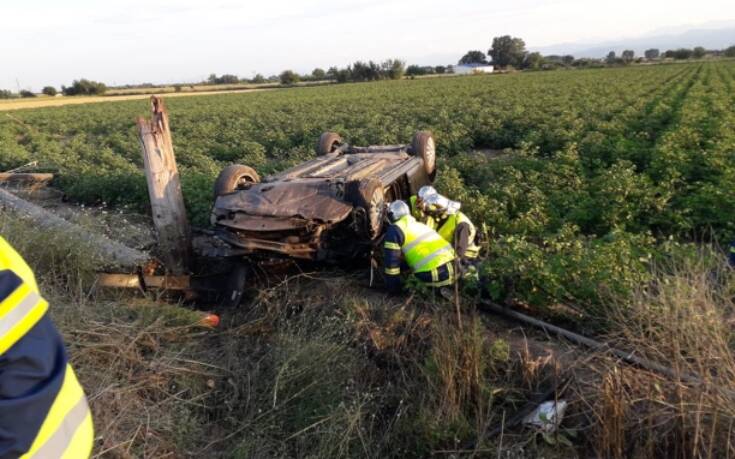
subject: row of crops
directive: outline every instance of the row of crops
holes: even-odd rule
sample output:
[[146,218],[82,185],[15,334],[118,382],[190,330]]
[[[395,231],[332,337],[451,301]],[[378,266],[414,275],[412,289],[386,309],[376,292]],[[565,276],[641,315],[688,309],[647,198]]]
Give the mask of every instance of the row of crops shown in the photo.
[[[735,61],[705,63],[384,82],[239,94],[177,98],[168,101],[176,150],[189,208],[196,221],[205,223],[211,200],[211,182],[224,165],[240,161],[266,174],[314,156],[314,142],[323,130],[337,131],[356,145],[407,142],[417,129],[430,129],[435,133],[441,158],[439,186],[463,201],[466,211],[491,234],[491,249],[486,268],[491,274],[493,295],[546,304],[560,301],[573,302],[594,315],[610,294],[624,295],[649,277],[651,264],[691,251],[690,242],[712,241],[727,242],[735,235]],[[149,110],[145,100],[13,112],[0,118],[0,169],[8,169],[33,161],[60,173],[60,184],[74,200],[145,207],[146,196],[134,119]],[[505,150],[499,154],[477,153],[481,150]]]

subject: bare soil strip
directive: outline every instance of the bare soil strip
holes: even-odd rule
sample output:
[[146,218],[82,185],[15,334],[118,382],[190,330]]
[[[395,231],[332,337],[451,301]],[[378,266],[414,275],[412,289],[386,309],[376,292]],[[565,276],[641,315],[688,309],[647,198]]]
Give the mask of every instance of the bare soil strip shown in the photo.
[[[149,99],[152,94],[136,94],[134,95],[110,96],[70,96],[54,97],[31,99],[16,99],[0,102],[0,111],[10,111],[15,110],[48,107],[55,107],[69,105],[75,105],[106,102],[113,102],[145,99]],[[215,95],[219,94],[236,93],[243,93],[267,91],[279,88],[255,88],[253,89],[243,89],[233,90],[169,93],[166,94],[166,98],[193,96]]]

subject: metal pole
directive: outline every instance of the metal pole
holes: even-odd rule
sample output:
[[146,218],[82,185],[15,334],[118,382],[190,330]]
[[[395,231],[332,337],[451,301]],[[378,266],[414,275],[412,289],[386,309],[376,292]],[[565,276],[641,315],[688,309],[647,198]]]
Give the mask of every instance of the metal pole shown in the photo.
[[486,300],[480,302],[484,309],[525,323],[541,329],[545,331],[565,338],[575,343],[592,349],[598,351],[609,353],[619,358],[625,362],[660,374],[668,377],[674,380],[678,379],[693,384],[703,384],[701,379],[692,375],[676,373],[670,368],[640,357],[634,355],[634,352],[627,352],[611,347],[606,343],[600,342],[548,323],[502,306],[498,305]]

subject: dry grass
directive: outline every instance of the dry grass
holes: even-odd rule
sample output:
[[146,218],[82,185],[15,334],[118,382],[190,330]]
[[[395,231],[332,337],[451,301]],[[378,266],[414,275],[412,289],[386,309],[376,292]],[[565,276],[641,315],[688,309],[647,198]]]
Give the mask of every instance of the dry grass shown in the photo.
[[18,247],[36,271],[45,294],[51,300],[53,317],[68,346],[72,362],[89,397],[94,417],[97,457],[223,457],[246,458],[295,457],[423,457],[484,435],[495,420],[495,403],[507,404],[507,410],[523,397],[513,386],[520,385],[521,367],[511,370],[507,351],[501,343],[488,340],[478,317],[466,312],[463,326],[457,326],[452,305],[423,298],[391,298],[360,286],[361,280],[340,272],[299,275],[258,293],[247,308],[222,312],[223,326],[215,332],[197,327],[198,314],[188,309],[133,296],[102,295],[92,289],[96,262],[87,249],[64,235],[28,231],[25,224],[4,213],[0,218],[0,233]]
[[[165,94],[166,98],[205,95],[211,95],[235,93],[243,93],[273,90],[281,87],[280,83],[265,83],[261,84],[205,85],[182,85],[182,89],[179,93],[174,86],[166,86],[151,88],[114,89],[108,90],[104,96],[61,96],[53,97],[41,96],[33,98],[27,98],[0,100],[0,111],[9,111],[13,110],[86,104],[93,103],[148,99],[153,94]],[[318,86],[332,84],[331,80],[321,82],[300,82],[293,85],[299,87]]]
[[[17,99],[12,99],[4,101],[0,101],[0,111],[9,111],[23,109],[50,107],[56,107],[68,105],[77,105],[95,103],[111,102],[135,100],[149,99],[152,93],[142,93],[140,94],[96,96],[66,96],[39,98]],[[267,87],[265,88],[241,89],[198,91],[174,93],[166,93],[166,98],[237,93],[241,93],[272,90],[276,88]]]
[[735,358],[732,351],[735,336],[733,332],[733,274],[729,268],[721,266],[714,268],[704,258],[663,269],[655,284],[641,289],[632,302],[618,307],[612,319],[616,330],[611,338],[620,347],[635,350],[637,355],[670,367],[675,374],[673,379],[629,367],[622,367],[610,359],[599,359],[591,370],[599,376],[581,383],[578,392],[592,420],[593,444],[598,456],[614,458],[633,457],[702,458],[735,457]]
[[177,87],[173,85],[152,87],[148,88],[129,88],[109,89],[105,92],[105,96],[138,95],[165,94],[180,93],[205,92],[220,91],[231,91],[259,89],[271,87],[279,87],[279,82],[274,83],[252,84],[246,83],[215,85],[204,85],[196,84],[192,85],[186,84],[178,85],[181,89],[177,92]]
[[492,393],[487,376],[486,339],[482,324],[476,316],[472,316],[460,325],[445,316],[435,323],[432,346],[429,355],[428,380],[434,384],[432,390],[437,396],[435,414],[437,422],[455,423],[464,413],[469,412],[478,422],[486,419],[492,400]]
[[[570,457],[575,451],[548,444],[532,431],[504,424],[558,376],[555,363],[538,351],[488,332],[481,316],[465,307],[459,325],[453,305],[430,295],[392,298],[361,286],[362,279],[342,272],[303,273],[261,291],[242,309],[222,312],[223,326],[214,332],[200,329],[194,311],[140,297],[103,295],[93,290],[93,272],[99,260],[86,248],[63,235],[29,231],[25,224],[4,213],[0,218],[0,233],[16,245],[36,270],[45,294],[51,299],[53,317],[65,337],[73,363],[90,398],[97,434],[96,455],[107,457],[224,457],[247,458],[286,457],[497,457]],[[615,339],[622,348],[633,342],[644,357],[674,366],[682,380],[672,381],[603,358],[564,363],[577,368],[576,397],[565,393],[572,403],[566,425],[586,429],[578,441],[581,455],[608,457],[726,457],[734,454],[731,432],[734,418],[735,366],[731,353],[732,281],[727,273],[712,274],[702,266],[684,266],[659,276],[660,281],[617,309]],[[696,387],[684,381],[684,375],[695,375],[705,382]]]
[[95,422],[96,455],[107,457],[172,457],[186,454],[201,442],[206,431],[201,429],[207,413],[206,401],[216,390],[214,381],[220,381],[223,370],[211,364],[212,356],[199,340],[207,340],[205,333],[198,325],[199,315],[193,311],[130,296],[100,296],[94,289],[94,271],[100,260],[76,238],[61,234],[29,229],[28,223],[18,219],[12,214],[0,213],[0,233],[24,256],[35,272],[43,293],[51,305],[51,316],[64,337],[72,363],[89,398]]

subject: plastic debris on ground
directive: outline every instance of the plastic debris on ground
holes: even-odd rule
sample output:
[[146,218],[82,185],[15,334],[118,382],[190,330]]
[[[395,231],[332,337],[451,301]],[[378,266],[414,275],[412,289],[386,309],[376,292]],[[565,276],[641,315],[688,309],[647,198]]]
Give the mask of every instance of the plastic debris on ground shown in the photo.
[[565,411],[567,407],[567,402],[563,400],[557,401],[548,401],[541,404],[532,412],[524,418],[523,423],[526,424],[538,427],[542,432],[549,433],[556,431],[561,423]]

